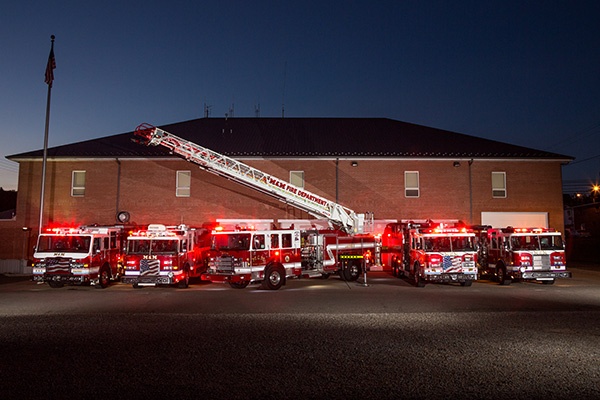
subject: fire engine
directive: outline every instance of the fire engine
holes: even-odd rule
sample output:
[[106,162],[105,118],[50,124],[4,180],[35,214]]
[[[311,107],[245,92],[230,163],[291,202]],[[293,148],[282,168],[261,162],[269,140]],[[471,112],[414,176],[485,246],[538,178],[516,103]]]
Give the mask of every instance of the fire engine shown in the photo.
[[251,283],[262,283],[262,288],[276,290],[285,284],[288,278],[305,278],[318,277],[325,278],[337,273],[343,280],[356,281],[363,270],[367,257],[375,247],[375,238],[371,235],[349,235],[337,230],[314,230],[283,229],[279,230],[265,230],[213,231],[212,236],[211,249],[208,253],[208,269],[201,279],[216,282],[228,282],[232,288],[244,288]]
[[60,227],[45,229],[44,233],[40,234],[34,251],[33,280],[37,282],[45,282],[53,288],[59,288],[65,284],[76,285],[91,284],[98,288],[106,288],[111,280],[118,280],[122,273],[122,254],[124,246],[125,228],[121,226],[105,226],[89,225],[76,228]]
[[476,280],[478,271],[476,263],[476,236],[474,230],[457,223],[435,223],[431,221],[421,222],[408,222],[392,223],[387,225],[382,236],[382,263],[391,267],[393,275],[400,277],[405,276],[413,279],[415,286],[422,287],[428,282],[440,282],[445,283],[456,282],[463,286],[471,286],[472,282]]
[[335,272],[345,279],[357,280],[367,258],[376,248],[375,238],[366,232],[373,226],[373,213],[359,214],[346,207],[274,177],[248,165],[147,124],[137,126],[134,134],[141,138],[140,143],[147,145],[162,145],[174,153],[210,172],[269,195],[281,201],[296,207],[318,218],[324,218],[330,222],[329,229],[313,230],[302,230],[296,229],[240,232],[236,231],[213,231],[208,270],[201,278],[205,280],[227,282],[234,288],[244,288],[250,283],[262,282],[268,289],[278,289],[285,284],[288,277],[313,276],[328,276]]
[[198,277],[205,269],[203,251],[207,250],[207,235],[209,231],[203,228],[199,229],[191,228],[186,225],[172,226],[167,226],[160,224],[150,224],[147,228],[129,232],[124,259],[125,272],[121,279],[123,283],[131,284],[135,288],[142,286],[175,285],[181,288],[188,288],[190,278]]
[[477,228],[481,244],[479,252],[479,262],[482,275],[491,275],[502,285],[508,285],[514,280],[532,280],[539,281],[545,284],[553,284],[556,278],[571,278],[571,273],[566,268],[566,258],[561,233],[550,228],[494,228],[486,226]]

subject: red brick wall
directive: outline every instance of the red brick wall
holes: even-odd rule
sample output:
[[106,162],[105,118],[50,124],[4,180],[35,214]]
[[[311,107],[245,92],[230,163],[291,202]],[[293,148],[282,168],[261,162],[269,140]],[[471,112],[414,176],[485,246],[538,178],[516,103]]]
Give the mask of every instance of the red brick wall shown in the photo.
[[[172,224],[184,223],[195,226],[221,218],[293,219],[310,218],[307,214],[263,194],[207,172],[184,160],[111,160],[48,162],[45,203],[44,224],[114,224],[118,210],[126,210],[131,214],[131,222],[142,224],[155,223]],[[452,160],[434,161],[395,161],[359,160],[356,167],[351,166],[351,160],[340,160],[338,164],[337,192],[338,202],[358,212],[373,211],[376,219],[459,219],[466,222],[481,223],[481,211],[548,211],[550,226],[563,230],[561,170],[559,162],[499,161],[474,161],[471,166],[464,160],[455,168]],[[12,238],[0,244],[0,258],[21,258],[23,237],[22,226],[38,231],[41,162],[20,162],[20,171],[16,222],[0,224],[2,236]],[[332,200],[336,200],[336,160],[247,160],[249,164],[288,182],[291,169],[305,171],[305,189]],[[188,170],[192,172],[191,198],[175,197],[176,170]],[[508,198],[492,199],[491,171],[506,171]],[[406,198],[404,194],[404,171],[419,171],[420,198]],[[86,191],[84,197],[71,197],[71,174],[73,170],[86,170]]]

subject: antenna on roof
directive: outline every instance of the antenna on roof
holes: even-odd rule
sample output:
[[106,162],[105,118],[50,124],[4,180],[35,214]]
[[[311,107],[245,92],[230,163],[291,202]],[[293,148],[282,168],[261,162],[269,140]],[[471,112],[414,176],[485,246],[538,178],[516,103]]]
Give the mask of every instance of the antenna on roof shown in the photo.
[[204,105],[204,118],[208,118],[210,114],[210,110],[212,107],[212,105],[207,105],[205,102]]
[[255,116],[256,118],[260,117],[260,103],[259,103],[255,105]]
[[233,118],[234,116],[234,103],[232,103],[229,109],[228,114],[229,116]]

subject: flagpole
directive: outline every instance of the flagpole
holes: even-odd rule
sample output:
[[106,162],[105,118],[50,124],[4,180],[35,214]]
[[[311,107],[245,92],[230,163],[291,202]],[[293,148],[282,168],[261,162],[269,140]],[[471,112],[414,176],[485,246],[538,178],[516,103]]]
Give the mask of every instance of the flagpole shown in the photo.
[[43,153],[42,172],[41,181],[40,202],[39,225],[39,229],[38,234],[41,235],[42,231],[45,187],[47,158],[48,138],[49,126],[50,108],[51,92],[53,80],[53,70],[55,67],[54,53],[53,51],[55,36],[51,34],[51,48],[47,66],[46,69],[46,74],[45,81],[48,85],[46,110],[45,129]]

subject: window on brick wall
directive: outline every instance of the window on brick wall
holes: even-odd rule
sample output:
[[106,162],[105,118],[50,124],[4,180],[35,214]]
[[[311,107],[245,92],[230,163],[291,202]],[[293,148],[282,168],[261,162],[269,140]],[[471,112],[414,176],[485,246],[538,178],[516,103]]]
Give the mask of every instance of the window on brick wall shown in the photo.
[[493,198],[507,198],[506,181],[506,172],[492,172],[492,192]]
[[83,197],[85,194],[85,179],[86,171],[72,171],[71,196],[76,197]]
[[191,189],[191,171],[177,171],[176,186],[176,197],[190,197]]
[[416,198],[420,196],[419,181],[419,171],[405,171],[405,197],[410,198]]
[[304,188],[304,171],[290,171],[290,183],[295,186],[302,188]]

